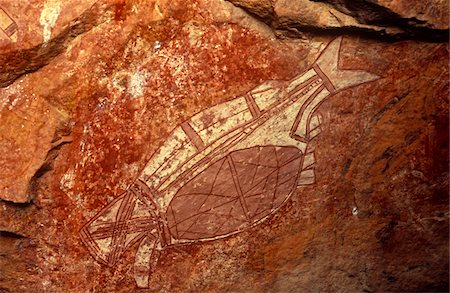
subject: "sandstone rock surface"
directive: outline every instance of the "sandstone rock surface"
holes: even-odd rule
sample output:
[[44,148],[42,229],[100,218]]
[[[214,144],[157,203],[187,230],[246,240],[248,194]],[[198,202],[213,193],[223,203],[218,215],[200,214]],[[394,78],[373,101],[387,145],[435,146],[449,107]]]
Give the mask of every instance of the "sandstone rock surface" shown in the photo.
[[[449,243],[448,62],[448,1],[394,1],[174,0],[82,0],[72,1],[46,0],[20,1],[0,0],[0,292],[448,292]],[[185,227],[180,220],[196,219]],[[265,183],[259,186],[253,178],[261,178]]]

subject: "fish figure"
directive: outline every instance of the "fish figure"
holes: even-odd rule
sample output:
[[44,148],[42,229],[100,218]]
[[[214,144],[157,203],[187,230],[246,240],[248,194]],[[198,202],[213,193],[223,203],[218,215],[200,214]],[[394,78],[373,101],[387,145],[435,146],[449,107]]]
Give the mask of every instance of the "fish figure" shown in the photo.
[[156,267],[160,254],[169,247],[224,238],[260,224],[282,207],[299,186],[315,183],[314,165],[315,157],[310,141],[320,133],[321,116],[315,111],[325,99],[345,89],[378,79],[377,75],[359,70],[339,70],[338,63],[342,37],[330,42],[310,68],[288,81],[271,81],[263,83],[244,95],[205,110],[195,115],[174,129],[166,140],[153,155],[137,179],[125,192],[110,203],[82,228],[80,237],[96,260],[106,265],[114,266],[125,251],[139,241],[139,247],[135,255],[134,276],[138,287],[148,287],[149,277]]

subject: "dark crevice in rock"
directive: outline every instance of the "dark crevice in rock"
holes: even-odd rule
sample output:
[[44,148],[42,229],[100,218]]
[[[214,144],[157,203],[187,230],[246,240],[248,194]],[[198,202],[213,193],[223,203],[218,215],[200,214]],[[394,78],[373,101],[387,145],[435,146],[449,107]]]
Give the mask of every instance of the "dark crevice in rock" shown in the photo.
[[39,184],[41,178],[47,173],[52,170],[53,170],[53,161],[57,158],[58,154],[58,151],[62,145],[60,145],[54,148],[53,148],[48,152],[46,160],[44,162],[39,169],[38,169],[30,180],[27,193],[29,200],[33,200],[36,196],[38,192]]
[[400,15],[381,5],[365,0],[311,0],[317,2],[328,3],[337,10],[343,13],[351,16],[359,22],[364,24],[375,25],[385,27],[389,26],[402,28],[407,30],[420,27],[425,27],[427,23],[416,18],[404,18]]
[[50,63],[56,57],[65,51],[70,44],[76,37],[85,33],[91,30],[95,27],[106,21],[109,17],[107,12],[112,10],[113,5],[110,5],[106,8],[99,4],[94,4],[91,8],[87,10],[77,18],[65,29],[55,37],[45,43],[42,43],[32,48],[25,50],[16,51],[0,55],[0,87],[6,87],[22,76],[36,71]]
[[397,97],[391,100],[381,109],[371,118],[370,122],[371,124],[376,123],[377,123],[386,112],[391,109],[399,102],[409,95],[410,91],[408,91]]
[[65,145],[72,142],[72,138],[70,135],[70,124],[65,124],[55,132],[55,135],[53,140],[51,149],[48,152],[46,158],[44,162],[39,169],[38,169],[30,180],[27,194],[30,199],[34,199],[38,191],[40,179],[47,173],[53,170],[54,161],[58,157],[60,149]]
[[395,221],[397,220],[391,219],[385,226],[378,231],[377,231],[375,235],[378,242],[378,243],[383,244],[385,244],[391,237],[391,235],[394,231],[399,222]]
[[[437,29],[429,27],[427,23],[416,18],[405,18],[383,6],[362,0],[352,1],[314,0],[312,1],[325,3],[329,4],[332,8],[337,10],[352,17],[362,24],[376,26],[372,29],[355,26],[333,27],[324,27],[307,24],[293,20],[281,20],[272,7],[268,7],[263,11],[255,6],[250,7],[245,1],[233,0],[227,0],[237,7],[242,8],[248,15],[272,28],[276,33],[277,37],[284,38],[303,38],[310,35],[331,36],[349,35],[378,40],[386,42],[392,42],[406,40],[412,40],[436,43],[447,42],[449,39],[449,30],[445,29]],[[392,28],[400,32],[389,32]]]
[[347,160],[342,169],[342,175],[345,175],[348,171],[351,165],[353,160],[351,158]]
[[6,206],[21,208],[26,208],[34,204],[34,203],[31,198],[26,202],[15,202],[0,198],[0,203],[4,204]]
[[[366,0],[347,0],[343,1],[329,0],[314,0],[312,1],[329,3],[333,7],[341,12],[351,16],[360,23],[365,24],[388,28],[389,27],[401,29],[404,33],[398,35],[402,39],[407,39],[431,42],[445,42],[449,40],[449,31],[447,30],[436,29],[429,27],[428,23],[414,17],[410,18],[405,18],[383,6]],[[393,34],[394,38],[398,34]]]
[[65,145],[72,142],[72,138],[71,134],[73,125],[73,121],[69,120],[61,123],[55,131],[55,133],[43,164],[41,166],[35,173],[30,180],[28,184],[28,189],[26,195],[27,200],[23,202],[15,202],[3,199],[0,199],[0,201],[7,205],[21,208],[25,208],[31,205],[35,205],[39,207],[38,203],[34,200],[37,193],[40,181],[43,176],[50,171],[53,170],[53,166],[54,160],[58,157],[60,149]]
[[320,36],[330,36],[335,37],[345,35],[365,38],[366,39],[371,39],[386,42],[393,42],[409,40],[413,40],[427,42],[432,42],[441,43],[448,39],[448,31],[443,31],[441,35],[438,37],[431,35],[414,35],[406,33],[390,34],[383,30],[378,31],[365,28],[355,27],[351,27],[325,28],[300,24],[283,24],[276,27],[277,35],[278,37],[293,38],[300,38],[313,35]]
[[14,232],[2,230],[0,230],[0,237],[16,239],[20,239],[29,238],[25,236]]

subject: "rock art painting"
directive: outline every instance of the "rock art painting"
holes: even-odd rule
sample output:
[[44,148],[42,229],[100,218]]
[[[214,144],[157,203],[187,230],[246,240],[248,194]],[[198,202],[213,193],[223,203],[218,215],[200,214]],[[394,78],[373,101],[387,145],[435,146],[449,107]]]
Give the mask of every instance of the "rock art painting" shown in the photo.
[[314,184],[316,179],[314,170],[315,158],[314,150],[310,143],[321,131],[322,118],[318,110],[322,102],[336,93],[346,89],[376,80],[379,76],[361,70],[344,70],[339,68],[339,58],[342,38],[338,38],[328,44],[314,64],[304,72],[287,81],[268,81],[258,86],[244,95],[200,112],[174,129],[166,140],[152,156],[139,176],[127,191],[110,203],[85,225],[80,232],[82,240],[93,256],[104,265],[114,266],[126,249],[139,242],[139,247],[135,255],[134,274],[137,287],[148,287],[149,276],[156,269],[159,256],[166,248],[191,243],[215,240],[235,234],[260,224],[282,207],[300,186]]
[[17,42],[18,32],[18,28],[17,24],[12,18],[4,9],[0,7],[0,29],[3,35],[7,37],[13,42]]

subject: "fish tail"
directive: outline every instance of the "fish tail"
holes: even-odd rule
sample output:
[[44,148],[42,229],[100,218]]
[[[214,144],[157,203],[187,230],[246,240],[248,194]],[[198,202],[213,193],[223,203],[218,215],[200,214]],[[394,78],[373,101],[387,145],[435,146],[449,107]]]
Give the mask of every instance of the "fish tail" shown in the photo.
[[158,262],[160,256],[160,252],[162,247],[158,237],[156,237],[153,235],[149,235],[143,239],[140,244],[135,257],[134,270],[134,276],[136,284],[140,288],[149,288],[149,280],[151,275],[154,271]]
[[80,232],[81,239],[93,257],[98,261],[109,266],[114,266],[119,260],[122,254],[129,248],[139,241],[148,236],[150,231],[157,229],[157,224],[154,213],[136,196],[132,190],[128,190],[106,206],[83,227]]
[[342,37],[339,37],[330,42],[320,55],[316,61],[314,68],[321,73],[329,82],[335,93],[336,92],[356,86],[379,79],[381,78],[378,75],[361,70],[343,69],[339,68],[339,63],[341,52]]

